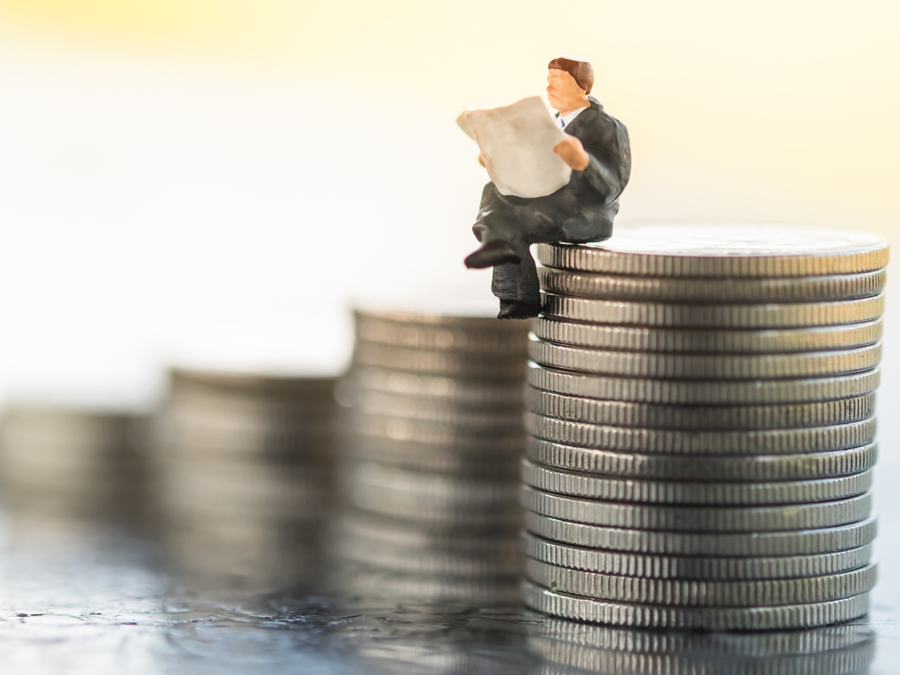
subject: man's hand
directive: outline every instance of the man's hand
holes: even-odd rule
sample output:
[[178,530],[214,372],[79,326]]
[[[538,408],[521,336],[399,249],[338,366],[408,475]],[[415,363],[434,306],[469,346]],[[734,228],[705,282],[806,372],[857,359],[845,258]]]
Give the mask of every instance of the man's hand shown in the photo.
[[587,168],[590,162],[590,158],[588,154],[584,149],[583,145],[579,139],[574,136],[568,135],[566,139],[558,143],[554,148],[554,152],[559,155],[568,166],[574,170],[581,171]]

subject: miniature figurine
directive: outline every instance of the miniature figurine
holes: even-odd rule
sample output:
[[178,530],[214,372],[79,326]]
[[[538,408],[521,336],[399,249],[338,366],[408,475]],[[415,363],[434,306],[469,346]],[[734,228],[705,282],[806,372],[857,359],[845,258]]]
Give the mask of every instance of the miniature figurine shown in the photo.
[[[626,127],[605,112],[601,104],[590,95],[594,79],[591,63],[571,57],[558,57],[549,62],[547,97],[550,104],[557,112],[555,120],[564,133],[551,149],[571,170],[569,181],[553,192],[537,197],[518,196],[491,181],[485,186],[473,231],[481,246],[464,260],[468,268],[493,268],[492,292],[500,301],[499,319],[523,319],[538,315],[540,311],[540,292],[535,263],[529,248],[531,244],[555,242],[580,243],[603,241],[611,236],[613,220],[619,208],[618,198],[630,177],[630,146]],[[482,152],[478,159],[491,168],[490,160],[479,137]]]

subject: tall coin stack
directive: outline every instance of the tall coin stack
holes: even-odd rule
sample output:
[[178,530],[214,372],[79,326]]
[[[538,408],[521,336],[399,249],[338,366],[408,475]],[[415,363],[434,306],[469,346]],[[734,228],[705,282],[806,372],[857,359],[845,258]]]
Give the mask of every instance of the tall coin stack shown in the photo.
[[346,466],[342,472],[348,506],[338,527],[337,546],[340,557],[351,569],[352,590],[406,599],[451,599],[490,602],[515,598],[523,561],[517,540],[522,514],[518,502],[518,465],[524,441],[522,429],[522,392],[527,346],[527,323],[502,322],[492,318],[359,310],[355,312],[356,342],[351,368],[338,389],[338,397],[347,407],[349,433],[344,442]]
[[192,369],[172,369],[169,392],[154,422],[153,453],[163,540],[179,572],[200,573],[214,580],[234,576],[278,584],[310,582],[321,569],[323,527],[333,499],[335,401],[332,394],[335,378],[299,377]]
[[787,629],[825,625],[865,615],[877,572],[869,549],[875,533],[871,488],[875,454],[874,392],[877,387],[887,243],[874,235],[794,226],[735,224],[646,224],[619,228],[610,241],[593,245],[541,245],[543,314],[533,322],[526,400],[527,451],[522,463],[522,499],[526,512],[524,601],[531,607],[560,617],[631,627],[737,630]]

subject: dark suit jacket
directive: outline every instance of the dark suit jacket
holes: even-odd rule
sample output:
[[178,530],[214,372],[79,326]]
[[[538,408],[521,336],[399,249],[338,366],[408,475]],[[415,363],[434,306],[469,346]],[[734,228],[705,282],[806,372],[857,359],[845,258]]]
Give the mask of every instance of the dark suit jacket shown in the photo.
[[604,240],[611,236],[613,219],[619,208],[618,198],[628,181],[630,173],[630,151],[627,130],[620,122],[604,112],[598,101],[589,96],[590,107],[581,113],[563,130],[579,139],[590,156],[589,166],[583,171],[573,171],[569,183],[550,195],[534,198],[501,195],[492,182],[488,183],[483,193],[478,216],[473,229],[479,241],[501,239],[519,247],[541,242],[562,242],[579,243]]
[[587,241],[596,236],[596,228],[601,222],[609,227],[608,237],[611,233],[612,221],[619,208],[618,198],[629,180],[631,165],[630,146],[627,130],[623,124],[605,112],[601,104],[594,97],[589,97],[590,107],[578,114],[574,120],[565,127],[564,131],[578,138],[590,156],[590,163],[584,171],[573,171],[569,183],[559,191],[566,204],[570,204],[588,222],[578,223],[569,218],[562,226],[569,242]]

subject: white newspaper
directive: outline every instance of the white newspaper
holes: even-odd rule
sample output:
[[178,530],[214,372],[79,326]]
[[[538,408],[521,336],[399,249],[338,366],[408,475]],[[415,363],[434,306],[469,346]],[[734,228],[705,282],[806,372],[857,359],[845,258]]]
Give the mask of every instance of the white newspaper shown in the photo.
[[[530,198],[548,195],[568,184],[572,171],[552,149],[567,136],[555,120],[549,108],[542,98],[536,96],[523,99],[513,104],[490,109],[471,109],[466,112],[466,118],[478,144],[489,175],[501,194]],[[461,127],[466,130],[461,120],[457,120]]]

